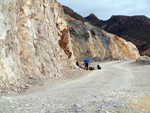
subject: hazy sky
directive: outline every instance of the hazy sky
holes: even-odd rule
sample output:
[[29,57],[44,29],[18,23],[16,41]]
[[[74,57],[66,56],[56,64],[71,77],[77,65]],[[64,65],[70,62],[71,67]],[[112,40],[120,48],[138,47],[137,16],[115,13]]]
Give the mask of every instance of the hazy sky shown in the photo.
[[99,19],[103,20],[107,20],[113,15],[125,15],[129,16],[140,15],[144,15],[150,18],[150,0],[56,0],[61,4],[69,7],[79,14],[84,17],[88,16],[90,13],[94,13]]

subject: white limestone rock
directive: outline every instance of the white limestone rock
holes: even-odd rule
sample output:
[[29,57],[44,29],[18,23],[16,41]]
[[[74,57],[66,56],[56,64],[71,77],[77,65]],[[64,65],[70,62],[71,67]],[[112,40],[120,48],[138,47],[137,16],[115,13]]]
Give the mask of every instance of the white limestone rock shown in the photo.
[[[61,39],[60,32],[64,29],[68,29],[67,23],[63,19],[63,10],[60,4],[55,1],[57,0],[37,0],[39,1],[31,0],[1,0],[0,3],[0,61],[0,89],[2,89],[2,92],[7,92],[8,90],[12,90],[17,92],[21,92],[25,90],[31,85],[37,84],[43,79],[48,79],[46,78],[61,76],[62,74],[61,70],[67,65],[71,64],[69,59],[74,59],[72,52],[71,42],[70,37],[68,30],[65,34],[69,36],[65,39],[67,43],[65,47],[60,47],[59,43]],[[61,26],[60,31],[57,26]]]

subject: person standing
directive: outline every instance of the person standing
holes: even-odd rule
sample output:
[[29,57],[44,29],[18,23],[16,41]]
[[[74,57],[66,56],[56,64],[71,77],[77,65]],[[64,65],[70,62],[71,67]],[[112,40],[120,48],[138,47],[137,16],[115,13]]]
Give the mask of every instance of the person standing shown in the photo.
[[88,70],[88,67],[90,63],[90,61],[87,57],[84,61],[85,65],[85,69]]
[[80,67],[79,62],[77,60],[76,64],[79,68]]

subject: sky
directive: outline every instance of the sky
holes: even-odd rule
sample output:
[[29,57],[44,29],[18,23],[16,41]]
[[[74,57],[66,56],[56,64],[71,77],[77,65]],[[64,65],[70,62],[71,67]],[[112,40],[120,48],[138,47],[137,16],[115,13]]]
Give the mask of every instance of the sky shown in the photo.
[[150,18],[150,0],[56,0],[63,5],[67,6],[72,9],[77,13],[84,17],[85,17],[91,14],[92,13],[96,15],[100,20],[107,20],[113,15],[124,15],[128,16],[143,15],[148,16],[146,17]]

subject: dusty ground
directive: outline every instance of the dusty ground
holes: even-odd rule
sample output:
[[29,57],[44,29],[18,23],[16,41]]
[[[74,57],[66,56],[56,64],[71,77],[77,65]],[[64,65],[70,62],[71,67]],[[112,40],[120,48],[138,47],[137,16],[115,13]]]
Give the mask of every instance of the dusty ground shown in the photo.
[[70,78],[65,77],[57,79],[52,79],[44,84],[43,86],[36,86],[31,88],[24,93],[16,95],[8,96],[4,96],[0,97],[0,113],[27,113],[25,112],[34,113],[92,113],[149,113],[150,111],[150,65],[137,65],[130,61],[113,61],[111,62],[91,63],[91,66],[95,66],[99,63],[102,68],[102,70],[87,71],[83,70],[75,72]]

